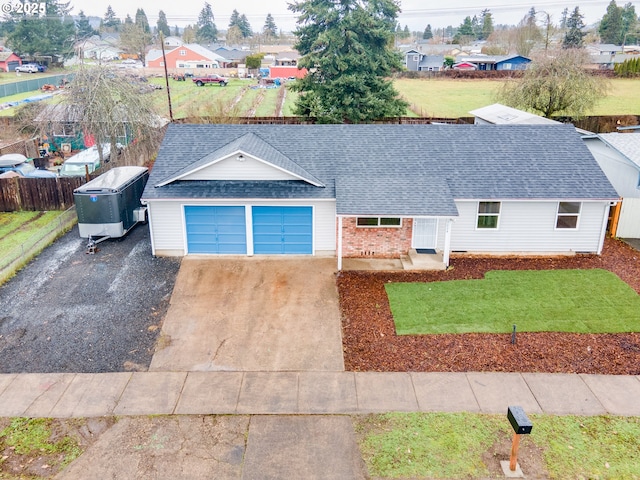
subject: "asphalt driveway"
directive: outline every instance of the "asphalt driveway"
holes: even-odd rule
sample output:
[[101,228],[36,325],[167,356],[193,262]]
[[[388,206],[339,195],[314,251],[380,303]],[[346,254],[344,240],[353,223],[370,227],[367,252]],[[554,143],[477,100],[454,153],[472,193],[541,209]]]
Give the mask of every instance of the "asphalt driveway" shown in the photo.
[[0,288],[0,373],[43,372],[115,372],[147,369],[160,331],[160,325],[167,308],[181,259],[169,258],[154,258],[151,254],[148,227],[138,226],[122,239],[108,240],[100,244],[98,253],[92,256],[85,253],[86,240],[80,238],[76,227],[42,252],[39,256]]
[[153,371],[344,371],[338,298],[335,280],[335,258],[223,258],[185,257],[182,262],[168,311],[162,326],[162,335],[149,369]]

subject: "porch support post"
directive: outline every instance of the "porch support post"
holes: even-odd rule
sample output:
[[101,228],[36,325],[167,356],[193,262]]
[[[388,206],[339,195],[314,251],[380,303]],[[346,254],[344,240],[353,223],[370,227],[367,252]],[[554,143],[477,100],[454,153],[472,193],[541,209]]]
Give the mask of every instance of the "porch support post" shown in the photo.
[[445,233],[443,257],[443,261],[446,267],[450,266],[449,265],[450,255],[451,231],[452,219],[448,218],[445,224]]
[[337,250],[337,255],[338,257],[337,266],[338,272],[342,270],[343,243],[342,220],[342,216],[338,216],[338,228],[337,243],[338,241]]

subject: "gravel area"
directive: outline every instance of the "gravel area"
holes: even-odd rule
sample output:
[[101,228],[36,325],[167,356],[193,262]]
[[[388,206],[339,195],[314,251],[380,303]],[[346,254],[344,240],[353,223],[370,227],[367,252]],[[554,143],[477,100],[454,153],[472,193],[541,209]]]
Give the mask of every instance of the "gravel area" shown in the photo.
[[[399,336],[395,334],[395,328],[384,286],[385,282],[423,282],[480,278],[489,270],[527,270],[585,268],[600,268],[612,271],[640,294],[640,252],[623,242],[607,238],[602,255],[578,255],[571,257],[522,258],[518,257],[460,257],[452,259],[452,269],[444,272],[341,272],[337,278],[343,322],[343,345],[346,369],[353,371],[410,371],[419,372],[442,371],[485,371],[619,374],[640,375],[640,333],[610,334],[518,333],[516,346],[511,344],[511,334],[456,334]],[[640,332],[640,311],[635,329]]]
[[125,238],[104,241],[95,255],[85,254],[86,240],[80,238],[76,227],[45,250],[33,261],[0,288],[0,373],[13,373],[84,372],[88,373],[147,370],[151,359],[162,321],[167,309],[181,259],[171,258],[154,258],[151,254],[148,227],[138,225]]

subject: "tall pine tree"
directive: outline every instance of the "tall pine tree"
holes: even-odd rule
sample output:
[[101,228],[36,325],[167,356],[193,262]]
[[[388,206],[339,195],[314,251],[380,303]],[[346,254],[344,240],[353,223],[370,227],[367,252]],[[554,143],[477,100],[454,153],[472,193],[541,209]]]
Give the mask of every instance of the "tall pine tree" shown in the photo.
[[623,25],[622,8],[618,7],[615,0],[611,0],[607,8],[607,10],[600,23],[598,31],[600,35],[602,42],[605,43],[617,45],[621,45],[624,36]]
[[163,10],[160,10],[159,13],[157,24],[156,24],[158,32],[163,34],[166,37],[170,36],[171,34],[170,28],[167,21],[166,15]]
[[273,16],[268,12],[263,29],[263,36],[270,38],[276,38],[278,31]]
[[90,24],[89,21],[83,11],[84,10],[80,10],[78,17],[76,21],[76,33],[78,40],[83,40],[89,38],[97,33]]
[[432,31],[431,26],[432,25],[428,24],[425,29],[422,37],[424,40],[428,40],[434,37]]
[[217,41],[218,32],[214,21],[214,17],[210,3],[205,2],[204,6],[199,15],[197,24],[196,41],[202,43],[213,43]]
[[585,26],[583,20],[583,16],[580,12],[578,7],[576,6],[567,21],[567,31],[563,40],[562,48],[582,48],[584,45],[584,37],[586,34],[583,30]]
[[342,0],[339,4],[322,0],[302,0],[290,4],[288,8],[298,16],[295,47],[301,55],[298,65],[308,70],[307,76],[295,82],[293,88],[300,92],[295,109],[295,114],[314,117],[321,123],[367,122],[380,118],[404,115],[408,104],[400,98],[389,78],[393,71],[402,68],[402,58],[392,47],[393,33],[399,8],[395,0]]

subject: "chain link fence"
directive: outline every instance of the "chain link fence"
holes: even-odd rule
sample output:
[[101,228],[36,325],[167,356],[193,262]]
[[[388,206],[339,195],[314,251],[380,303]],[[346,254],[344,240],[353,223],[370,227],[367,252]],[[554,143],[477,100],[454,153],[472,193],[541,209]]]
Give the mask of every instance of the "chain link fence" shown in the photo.
[[[47,76],[42,76],[38,74],[31,74],[26,73],[22,74],[17,74],[18,81],[10,83],[0,84],[0,98],[12,95],[33,91],[41,89],[43,85],[48,84],[58,86],[60,85],[61,81],[68,81],[72,78],[73,74],[63,74]],[[34,78],[21,79],[26,76],[31,76]]]
[[59,216],[46,227],[28,239],[20,245],[8,251],[5,251],[0,254],[0,285],[14,275],[20,268],[26,264],[41,252],[57,238],[71,229],[77,221],[77,217],[75,207],[72,207]]

